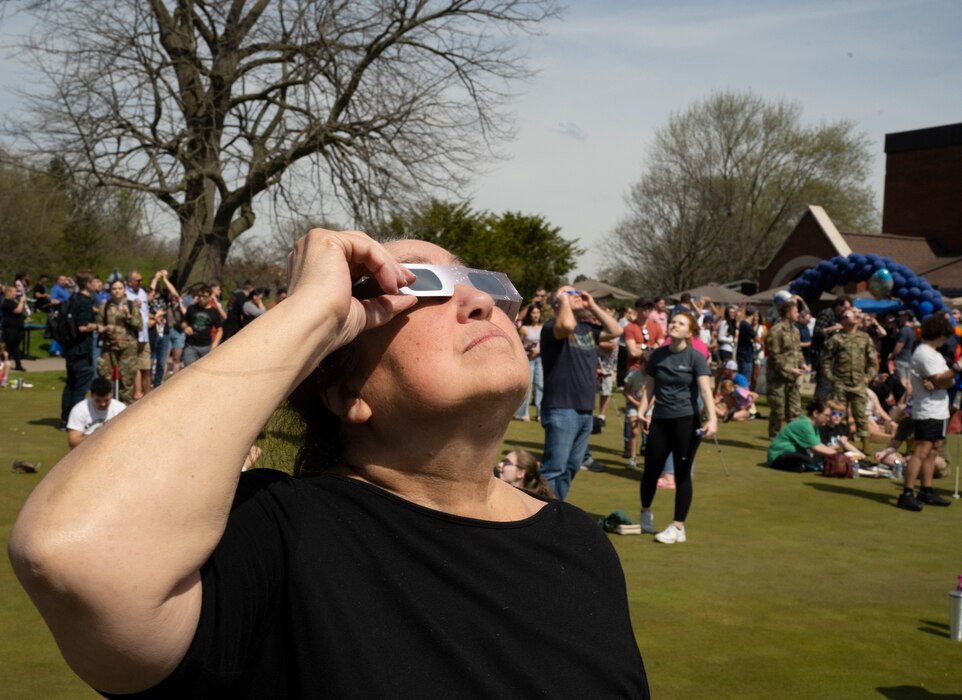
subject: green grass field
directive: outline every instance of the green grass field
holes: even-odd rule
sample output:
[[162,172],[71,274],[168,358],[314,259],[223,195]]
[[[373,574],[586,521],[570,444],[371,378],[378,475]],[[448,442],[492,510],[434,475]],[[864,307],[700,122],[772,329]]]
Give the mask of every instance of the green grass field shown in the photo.
[[[764,422],[722,425],[719,441],[727,475],[713,443],[704,444],[696,461],[695,498],[688,524],[688,543],[670,546],[655,544],[650,536],[611,536],[625,569],[633,625],[648,671],[653,697],[661,699],[733,698],[962,698],[962,645],[948,639],[948,592],[962,572],[962,502],[913,514],[894,508],[898,487],[888,479],[830,480],[818,476],[778,473],[760,466],[767,444]],[[0,535],[5,545],[17,510],[40,477],[66,449],[66,437],[56,429],[62,379],[55,373],[26,375],[35,388],[0,393]],[[0,698],[98,698],[70,672],[37,613],[5,564],[0,569]],[[609,468],[605,473],[579,472],[568,499],[596,517],[620,508],[637,518],[639,474],[623,470],[620,415],[612,409],[605,433],[592,437],[592,455]],[[540,425],[513,422],[505,444],[539,453],[544,436]],[[270,465],[284,464],[291,451],[284,430],[270,428],[264,443]],[[667,524],[672,514],[673,492],[659,491],[654,506],[657,527]],[[41,475],[17,475],[9,470],[13,458],[42,462]],[[955,483],[935,482],[941,493],[950,494]]]

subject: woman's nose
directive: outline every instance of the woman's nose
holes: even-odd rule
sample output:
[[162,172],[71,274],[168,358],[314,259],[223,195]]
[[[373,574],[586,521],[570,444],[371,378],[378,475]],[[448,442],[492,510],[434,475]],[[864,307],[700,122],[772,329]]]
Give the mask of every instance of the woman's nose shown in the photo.
[[459,322],[466,322],[470,320],[488,320],[492,316],[494,307],[494,300],[489,294],[468,285],[459,284],[454,287],[454,299],[457,305]]

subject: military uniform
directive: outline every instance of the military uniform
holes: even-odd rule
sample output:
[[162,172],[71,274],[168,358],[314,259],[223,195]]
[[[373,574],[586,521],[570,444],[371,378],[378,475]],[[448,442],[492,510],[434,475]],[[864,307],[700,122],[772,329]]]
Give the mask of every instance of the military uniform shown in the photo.
[[112,380],[113,365],[119,366],[120,388],[120,400],[129,405],[133,401],[134,377],[137,370],[137,337],[143,325],[141,314],[125,299],[119,304],[110,299],[101,312],[101,324],[113,326],[113,331],[101,333],[103,347],[98,363],[98,372],[101,377]]
[[867,438],[869,434],[868,421],[866,413],[867,399],[866,389],[868,382],[877,374],[878,358],[874,345],[870,337],[862,331],[836,333],[828,340],[825,346],[821,366],[822,374],[832,386],[831,399],[847,404],[855,421],[857,436]]
[[781,321],[771,327],[766,339],[767,350],[766,377],[767,394],[770,412],[769,419],[769,438],[775,437],[784,425],[801,416],[801,405],[799,387],[799,379],[792,370],[804,367],[804,357],[802,351],[799,331],[794,325]]

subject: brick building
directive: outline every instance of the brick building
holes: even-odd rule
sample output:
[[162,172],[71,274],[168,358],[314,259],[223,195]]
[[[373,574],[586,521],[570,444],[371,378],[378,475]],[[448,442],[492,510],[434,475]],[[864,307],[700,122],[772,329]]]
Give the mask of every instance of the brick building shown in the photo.
[[763,290],[786,284],[803,271],[824,259],[856,253],[888,256],[923,276],[947,296],[962,296],[962,123],[885,135],[886,173],[883,212],[883,233],[840,233],[823,208],[810,206],[779,250],[759,273],[759,288]]

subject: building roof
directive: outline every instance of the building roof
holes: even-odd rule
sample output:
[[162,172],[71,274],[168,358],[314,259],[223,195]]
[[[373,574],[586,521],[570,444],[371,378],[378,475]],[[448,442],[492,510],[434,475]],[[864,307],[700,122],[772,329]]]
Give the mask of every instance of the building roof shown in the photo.
[[886,234],[850,233],[841,233],[842,237],[854,253],[866,254],[873,253],[878,255],[891,257],[895,261],[906,266],[918,274],[924,269],[935,265],[940,259],[935,253],[930,245],[924,238]]

